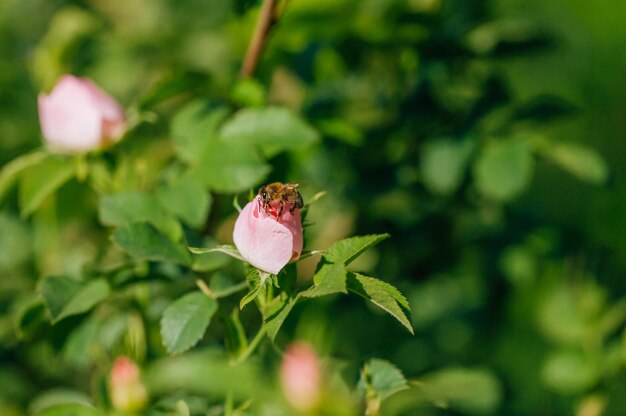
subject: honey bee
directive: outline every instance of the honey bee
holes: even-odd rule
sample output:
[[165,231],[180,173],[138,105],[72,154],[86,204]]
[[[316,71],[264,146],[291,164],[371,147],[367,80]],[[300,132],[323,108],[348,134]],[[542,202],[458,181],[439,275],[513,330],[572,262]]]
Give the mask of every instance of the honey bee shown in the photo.
[[259,189],[258,194],[260,197],[262,206],[267,213],[274,214],[280,219],[286,207],[289,211],[293,216],[294,211],[303,207],[303,200],[301,195],[296,188],[300,185],[297,183],[286,183],[274,182]]

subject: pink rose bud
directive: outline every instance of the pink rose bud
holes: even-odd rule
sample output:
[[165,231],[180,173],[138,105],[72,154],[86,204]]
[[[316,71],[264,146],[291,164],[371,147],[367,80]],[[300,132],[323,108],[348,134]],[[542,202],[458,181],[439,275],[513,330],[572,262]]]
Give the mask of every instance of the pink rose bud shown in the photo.
[[102,148],[119,140],[126,131],[126,124],[123,109],[116,101],[104,92],[89,79],[75,77],[71,75],[63,75],[49,95],[40,94],[38,100],[40,122],[43,135],[48,145],[54,150],[69,153],[79,153]]
[[309,344],[302,342],[297,342],[290,345],[285,352],[281,368],[281,382],[283,391],[288,401],[294,409],[301,411],[307,411],[311,410],[317,406],[320,400],[321,394],[321,374],[319,360],[315,351]]
[[142,383],[140,377],[140,371],[136,364],[126,356],[118,356],[112,367],[110,375],[110,396],[113,407],[118,410],[132,412],[140,410],[144,408],[148,400],[146,388]]
[[236,221],[233,234],[233,240],[241,255],[249,263],[260,270],[276,275],[288,262],[299,258],[303,247],[303,239],[300,209],[284,209],[280,217],[272,210],[268,213],[264,207],[258,195],[244,207]]

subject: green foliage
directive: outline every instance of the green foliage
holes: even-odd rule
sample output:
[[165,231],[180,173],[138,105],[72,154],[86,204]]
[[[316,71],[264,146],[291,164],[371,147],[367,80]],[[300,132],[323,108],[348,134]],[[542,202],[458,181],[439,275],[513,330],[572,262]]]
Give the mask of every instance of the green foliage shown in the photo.
[[382,401],[383,400],[399,392],[409,388],[407,381],[401,371],[392,364],[387,361],[379,359],[370,359],[364,366],[361,371],[361,377],[359,383],[362,389],[366,391],[368,395],[374,395]]
[[422,380],[425,393],[429,400],[436,404],[457,409],[472,414],[491,414],[499,405],[502,399],[502,388],[493,374],[482,370],[455,368],[447,368],[428,375]]
[[173,143],[178,156],[183,160],[192,164],[196,164],[200,162],[200,157],[204,152],[208,142],[216,140],[218,128],[221,122],[225,119],[228,114],[228,109],[220,106],[215,108],[210,108],[204,100],[198,100],[190,103],[177,112],[172,120],[171,127],[173,139]]
[[216,140],[208,142],[205,148],[199,156],[199,163],[191,170],[190,175],[204,186],[216,192],[225,193],[234,193],[246,190],[263,180],[269,172],[270,168],[253,147],[241,142]]
[[285,320],[296,304],[297,300],[288,296],[284,295],[274,299],[267,307],[266,316],[264,322],[264,328],[271,340],[273,341]]
[[21,173],[25,170],[34,165],[38,165],[43,160],[49,156],[44,151],[32,152],[34,153],[25,154],[12,160],[3,166],[0,172],[0,199],[7,193],[10,188],[16,181]]
[[464,177],[465,171],[472,148],[472,142],[468,140],[461,142],[456,142],[449,139],[440,139],[427,143],[422,150],[420,165],[424,183],[429,190],[436,194],[449,195],[455,192],[461,184]]
[[380,280],[369,277],[356,273],[349,273],[347,281],[347,289],[369,300],[376,305],[387,312],[395,318],[413,334],[413,329],[409,320],[409,304],[405,297],[393,286]]
[[547,358],[542,370],[542,378],[548,387],[564,394],[580,393],[594,387],[599,381],[601,374],[601,363],[598,357],[593,357],[588,353],[564,350],[555,352]]
[[224,337],[226,350],[234,357],[241,355],[244,352],[248,345],[244,327],[243,326],[239,316],[239,309],[234,308],[230,315],[223,316],[221,319],[222,324],[224,327],[225,336]]
[[318,133],[289,111],[282,108],[269,107],[264,109],[245,109],[238,112],[222,126],[220,136],[225,142],[245,144],[259,148],[266,157],[271,157],[283,151],[305,149],[319,140]]
[[44,201],[49,196],[54,192],[74,175],[74,167],[71,160],[57,157],[50,156],[36,164],[34,164],[20,175],[20,197],[19,201],[22,215],[27,216],[37,209]]
[[474,166],[474,173],[477,187],[482,194],[497,201],[507,201],[519,195],[527,186],[531,178],[533,167],[532,147],[527,139],[515,137],[488,144],[477,160]]
[[596,185],[600,185],[606,183],[609,175],[609,169],[604,159],[594,150],[580,145],[565,143],[559,143],[544,147],[546,156],[564,169],[580,179]]
[[203,336],[218,306],[216,301],[200,292],[194,292],[186,295],[173,302],[164,312],[161,321],[161,335],[165,346],[170,354],[178,354],[187,350],[197,344]]
[[41,412],[35,414],[41,416],[66,416],[70,415],[75,416],[100,416],[103,414],[93,407],[82,404],[61,404],[61,405],[50,407]]
[[[187,391],[192,393],[223,397],[230,394],[237,398],[248,397],[265,397],[269,402],[268,388],[261,381],[260,369],[250,362],[235,365],[231,365],[226,357],[214,351],[206,351],[202,352],[192,352],[173,357],[165,358],[155,363],[146,374],[146,381],[151,391],[157,394],[172,391]],[[213,377],[206,377],[209,373]]]
[[179,240],[182,235],[182,230],[178,222],[167,213],[159,204],[157,198],[146,193],[132,191],[112,195],[103,198],[99,208],[99,217],[101,222],[106,225],[114,226],[127,225],[134,222],[144,222],[149,223],[170,237],[174,240]]
[[329,295],[339,293],[347,293],[346,281],[348,273],[343,264],[330,264],[324,263],[318,270],[313,277],[314,281],[314,286],[300,293],[300,296],[310,298]]
[[98,414],[90,403],[88,396],[81,392],[67,389],[54,389],[46,392],[38,396],[31,405],[31,409],[32,413],[37,415],[42,414],[52,414],[56,415],[73,414],[81,415],[84,414],[89,415]]
[[153,226],[145,222],[136,222],[120,226],[113,235],[112,239],[124,250],[133,256],[142,259],[157,261],[167,261],[184,264],[190,263],[191,257],[186,249],[158,230]]
[[190,226],[196,228],[201,227],[205,221],[209,212],[211,201],[211,194],[205,192],[201,185],[196,181],[188,177],[182,177],[175,182],[158,190],[156,194],[157,201],[171,214]]
[[336,242],[324,252],[324,258],[332,263],[342,263],[347,265],[368,249],[389,237],[388,233],[387,234],[371,235],[357,237],[353,237]]
[[93,280],[84,284],[63,276],[51,276],[41,280],[38,285],[38,292],[44,303],[49,313],[53,324],[69,316],[84,313],[88,311],[108,296],[110,291],[110,285],[103,279],[99,279]]

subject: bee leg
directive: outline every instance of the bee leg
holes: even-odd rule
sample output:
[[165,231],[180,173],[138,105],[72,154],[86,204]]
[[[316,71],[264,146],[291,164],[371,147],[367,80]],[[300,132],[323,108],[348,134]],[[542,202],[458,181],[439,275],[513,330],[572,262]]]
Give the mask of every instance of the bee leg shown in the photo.
[[292,204],[289,210],[290,214],[293,215],[296,208],[296,204]]
[[281,218],[283,213],[284,207],[284,203],[281,199],[280,204],[280,208],[278,214],[278,218]]

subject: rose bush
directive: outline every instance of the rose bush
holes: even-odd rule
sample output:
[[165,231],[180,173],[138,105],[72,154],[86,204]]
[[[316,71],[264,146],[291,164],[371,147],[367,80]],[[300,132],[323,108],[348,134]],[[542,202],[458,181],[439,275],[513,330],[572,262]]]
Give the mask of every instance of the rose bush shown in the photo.
[[[617,192],[603,187],[601,201],[590,196],[612,173],[576,121],[557,134],[561,117],[575,114],[577,104],[546,95],[535,82],[571,81],[572,74],[519,70],[533,85],[517,86],[502,72],[525,51],[561,43],[544,42],[516,12],[514,22],[483,1],[336,0],[260,1],[31,1],[0,1],[0,347],[0,416],[186,415],[405,415],[449,412],[469,416],[493,414],[623,414],[624,295],[622,289],[623,216],[613,215]],[[619,115],[615,84],[599,59],[568,59],[591,66],[597,82],[584,83],[594,96],[567,94],[610,118]],[[302,199],[262,194],[276,183],[301,183]],[[588,183],[551,176],[555,166]],[[597,87],[611,89],[610,99],[597,106]],[[601,138],[614,125],[608,119],[592,130]],[[245,198],[248,203],[239,214],[232,204]],[[107,93],[90,80],[62,73],[82,74],[101,83]],[[575,84],[582,80],[585,65],[577,65]],[[614,186],[624,185],[617,168]],[[592,12],[581,26],[603,14]],[[594,37],[581,36],[588,50]],[[250,194],[258,188],[264,203]],[[257,15],[267,20],[254,29]]]

